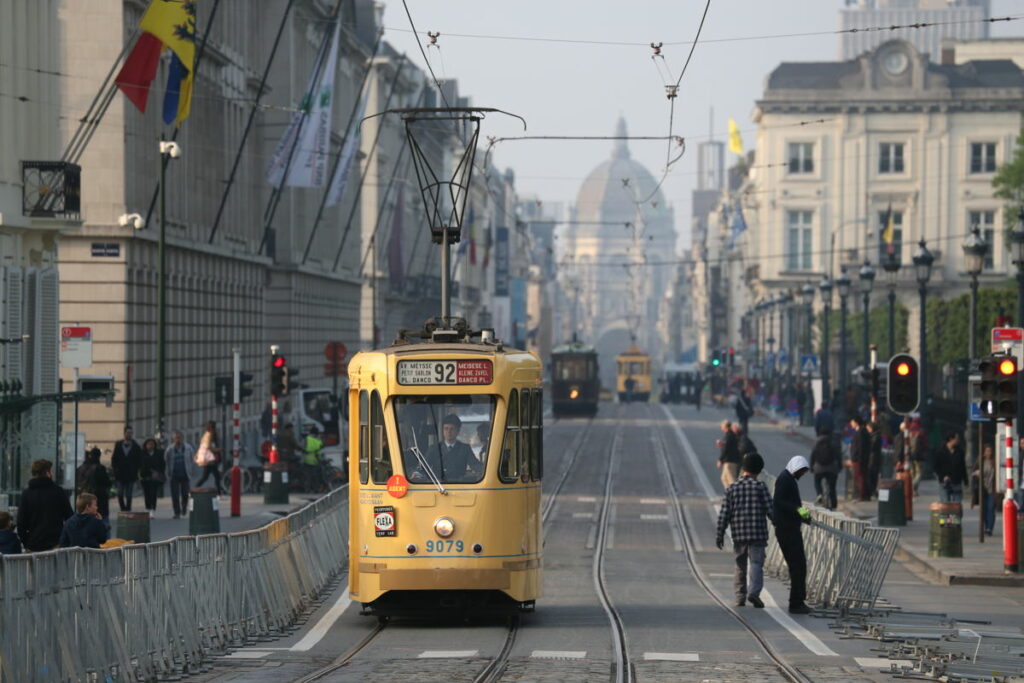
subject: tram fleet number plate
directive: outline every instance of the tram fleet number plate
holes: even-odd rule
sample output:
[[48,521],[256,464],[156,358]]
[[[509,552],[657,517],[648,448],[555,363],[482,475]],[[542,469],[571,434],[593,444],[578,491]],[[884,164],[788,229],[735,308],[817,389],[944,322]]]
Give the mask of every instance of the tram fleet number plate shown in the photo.
[[482,385],[491,384],[493,380],[493,365],[491,360],[399,360],[398,365],[398,384],[403,385]]

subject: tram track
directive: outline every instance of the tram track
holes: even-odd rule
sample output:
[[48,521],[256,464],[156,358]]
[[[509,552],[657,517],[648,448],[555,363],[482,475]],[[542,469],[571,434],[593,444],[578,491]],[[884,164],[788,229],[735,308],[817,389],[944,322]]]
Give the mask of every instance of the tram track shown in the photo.
[[683,510],[679,489],[668,456],[668,451],[663,429],[654,430],[653,444],[663,476],[668,497],[671,502],[670,509],[675,522],[681,533],[687,563],[696,581],[707,595],[723,610],[742,626],[754,639],[782,676],[793,683],[811,683],[811,679],[784,658],[758,630],[756,626],[734,609],[718,594],[696,560],[696,545],[694,539],[694,533]]
[[[568,460],[562,468],[554,487],[547,495],[541,506],[541,515],[542,529],[546,526],[557,502],[557,498],[574,467],[593,422],[592,416],[577,432],[567,450]],[[385,630],[389,621],[383,618],[358,642],[324,667],[316,670],[297,680],[298,683],[310,683],[321,680],[347,666],[378,639]],[[512,616],[508,620],[501,648],[495,657],[489,659],[484,667],[473,679],[474,683],[493,683],[501,678],[515,645],[520,625],[518,616]]]

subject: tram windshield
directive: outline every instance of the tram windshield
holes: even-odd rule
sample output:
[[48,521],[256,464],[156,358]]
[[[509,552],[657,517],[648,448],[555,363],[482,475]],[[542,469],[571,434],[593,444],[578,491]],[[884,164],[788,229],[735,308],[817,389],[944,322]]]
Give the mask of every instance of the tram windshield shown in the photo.
[[484,395],[465,395],[453,396],[431,395],[427,396],[398,396],[394,399],[397,426],[406,476],[411,483],[477,483],[483,478],[495,407],[495,397]]
[[574,381],[579,381],[586,380],[592,377],[595,373],[593,369],[593,358],[580,356],[576,357],[557,358],[555,362],[555,379],[559,380]]

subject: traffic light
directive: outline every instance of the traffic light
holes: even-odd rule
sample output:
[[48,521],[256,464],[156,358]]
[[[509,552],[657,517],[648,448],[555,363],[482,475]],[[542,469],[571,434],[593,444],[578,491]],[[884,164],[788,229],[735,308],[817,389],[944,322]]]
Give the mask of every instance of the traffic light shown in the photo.
[[997,385],[997,366],[998,360],[996,356],[990,355],[981,358],[978,363],[978,369],[981,376],[980,387],[980,409],[983,416],[992,419],[997,417],[996,389]]
[[711,365],[716,368],[721,365],[721,358],[720,353],[717,349],[712,351],[711,356]]
[[285,363],[283,370],[283,379],[282,392],[280,395],[285,396],[289,395],[293,379],[299,374],[299,369],[291,368]]
[[997,356],[996,371],[996,390],[995,394],[997,418],[1011,420],[1016,418],[1018,395],[1017,361],[1013,356]]
[[287,394],[287,360],[283,355],[275,353],[271,357],[270,390],[271,394],[275,396],[283,396]]
[[252,395],[254,390],[246,385],[253,379],[252,373],[241,372],[239,375],[239,386],[240,400]]
[[907,354],[897,354],[891,358],[888,365],[887,380],[887,397],[890,408],[893,412],[904,415],[915,411],[919,404],[919,368],[916,359]]
[[734,348],[728,348],[728,365],[730,368],[735,366],[735,352]]

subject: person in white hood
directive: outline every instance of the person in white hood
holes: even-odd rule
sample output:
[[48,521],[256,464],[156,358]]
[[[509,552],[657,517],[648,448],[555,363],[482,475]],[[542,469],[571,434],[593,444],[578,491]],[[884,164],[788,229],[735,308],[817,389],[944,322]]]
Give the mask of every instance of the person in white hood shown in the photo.
[[773,502],[773,521],[775,525],[776,537],[788,567],[791,583],[789,602],[789,612],[795,614],[806,614],[811,611],[805,603],[807,563],[802,540],[801,524],[810,521],[810,513],[802,504],[797,480],[809,470],[809,464],[805,456],[794,456],[777,478],[775,488]]

